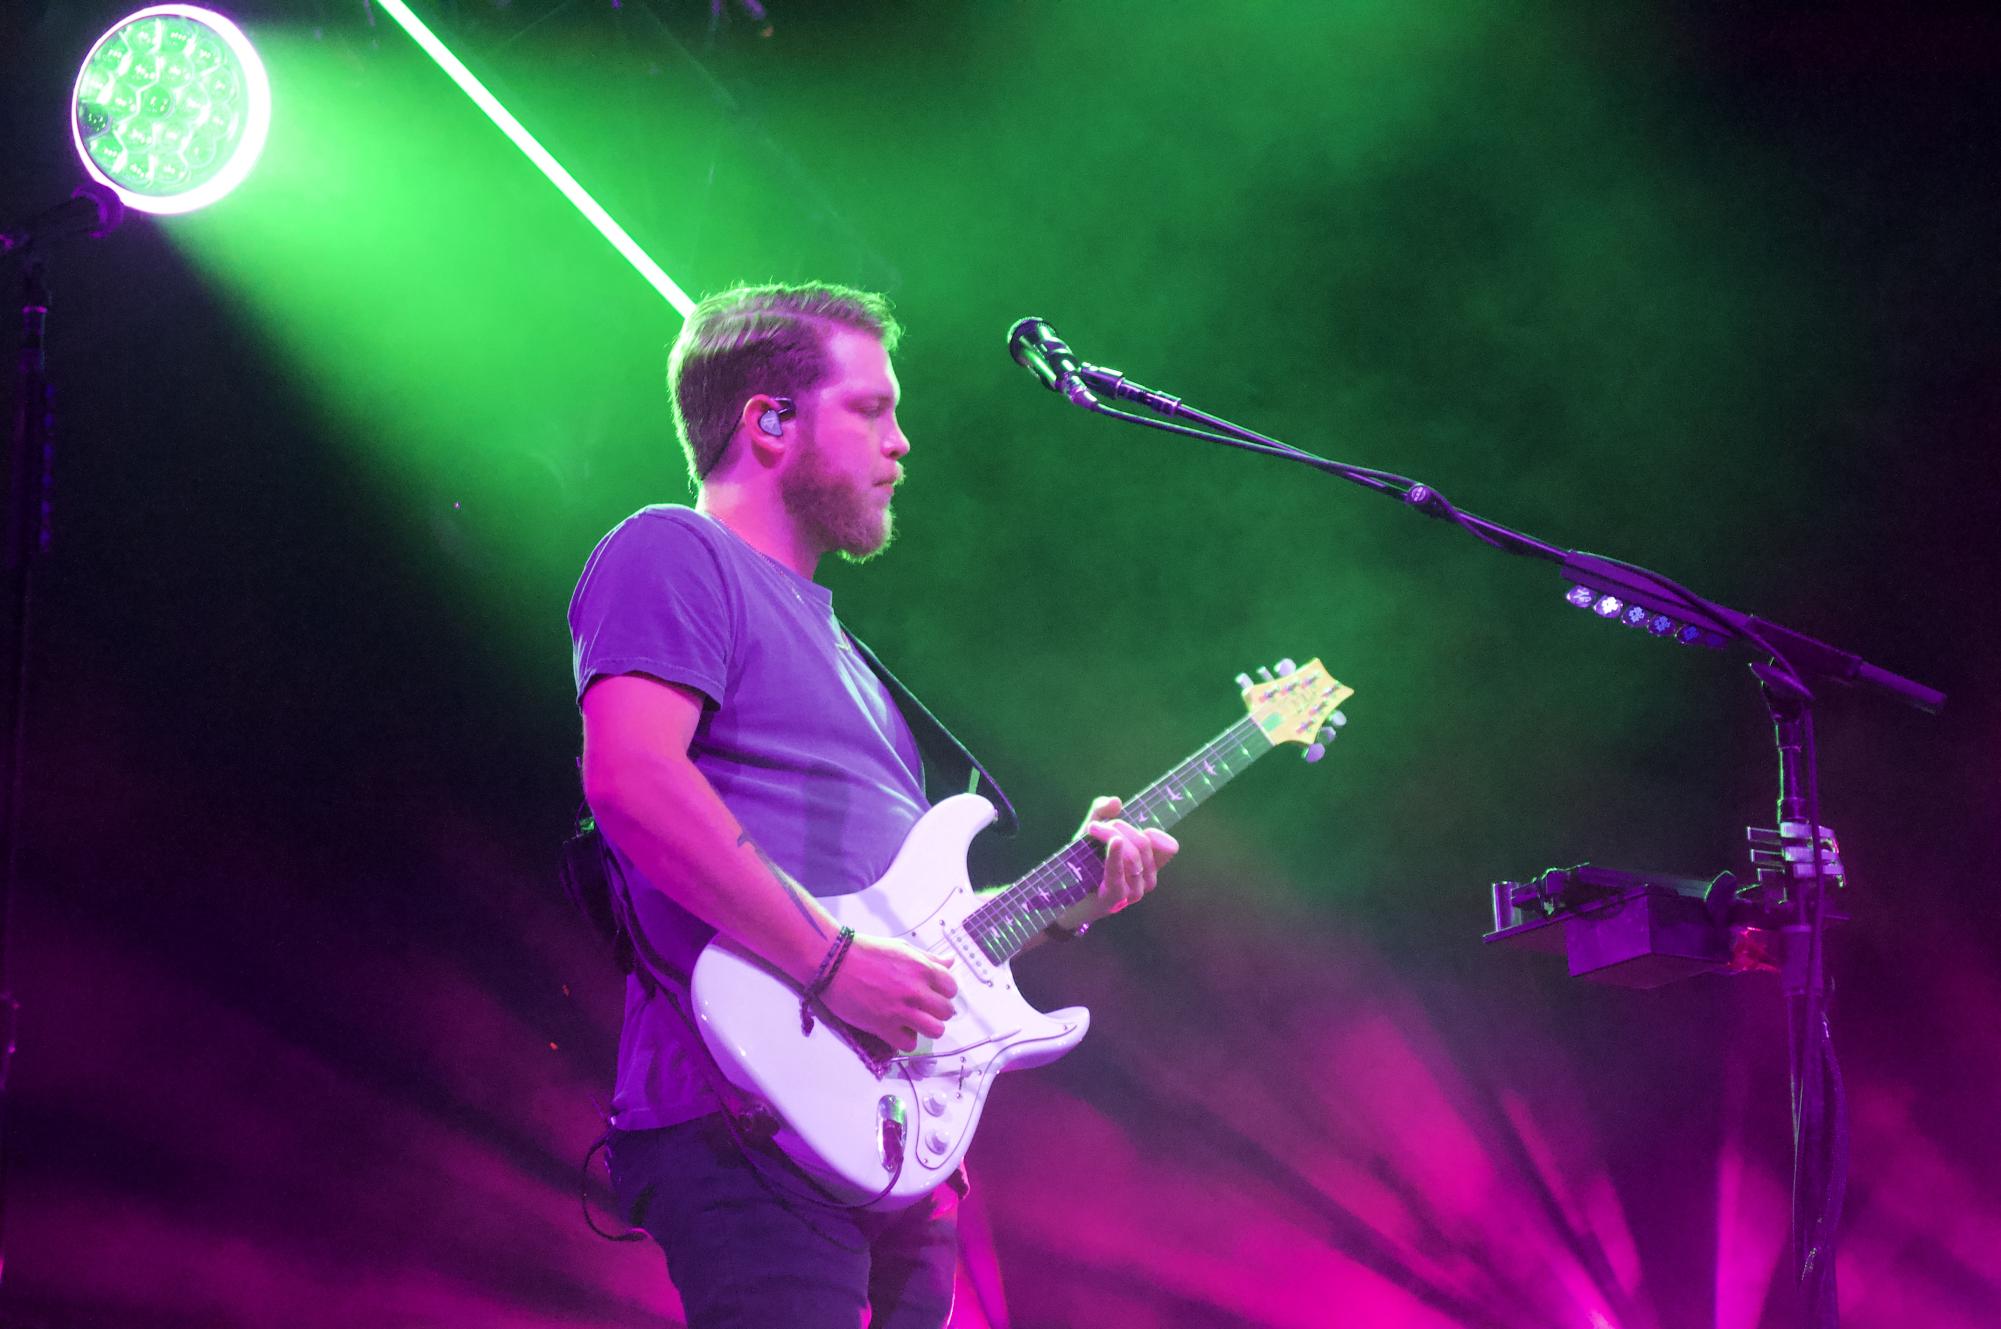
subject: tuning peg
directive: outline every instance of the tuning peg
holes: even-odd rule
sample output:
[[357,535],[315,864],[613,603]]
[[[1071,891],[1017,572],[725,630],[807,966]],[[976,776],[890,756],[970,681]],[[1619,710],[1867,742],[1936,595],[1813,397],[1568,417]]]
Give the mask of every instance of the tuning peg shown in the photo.
[[1239,673],[1234,680],[1239,689],[1244,691],[1248,691],[1254,686],[1253,681],[1248,673]]
[[1320,743],[1327,744],[1333,742],[1338,736],[1338,730],[1334,727],[1330,726],[1323,728],[1320,732],[1319,737]]
[[1303,759],[1309,764],[1317,762],[1325,755],[1326,748],[1319,742],[1307,746],[1303,754]]
[[1294,661],[1289,658],[1280,659],[1276,667],[1276,674],[1280,677],[1286,677],[1295,672],[1297,667]]
[[1345,726],[1348,722],[1348,717],[1345,712],[1336,711],[1329,718],[1328,723],[1337,728]]
[[1270,669],[1265,667],[1260,667],[1258,670],[1259,679],[1264,682],[1269,682],[1273,681],[1273,675]]

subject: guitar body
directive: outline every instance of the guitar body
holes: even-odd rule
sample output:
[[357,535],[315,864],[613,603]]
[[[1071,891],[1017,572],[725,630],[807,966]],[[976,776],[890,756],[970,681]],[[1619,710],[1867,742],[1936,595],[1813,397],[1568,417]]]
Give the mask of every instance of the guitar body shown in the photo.
[[776,1143],[839,1199],[888,1210],[915,1202],[948,1179],[964,1159],[994,1077],[1002,1071],[1046,1064],[1072,1049],[1088,1030],[1088,1012],[1079,1006],[1044,1015],[1019,995],[1007,963],[992,963],[960,925],[978,906],[964,866],[969,843],[996,817],[991,803],[965,793],[941,802],[919,819],[883,878],[862,892],[820,900],[838,922],[863,934],[899,938],[926,952],[951,957],[958,986],[955,1011],[942,1036],[904,1055],[853,1034],[819,1007],[811,1033],[801,1033],[799,988],[749,952],[719,937],[703,950],[691,975],[694,1012],[702,1037],[731,1082],[771,1108],[781,1124]]
[[[800,988],[745,949],[719,937],[702,950],[691,975],[694,1016],[702,1037],[729,1081],[771,1109],[779,1122],[776,1142],[835,1198],[861,1206],[893,1210],[925,1196],[951,1176],[965,1156],[996,1074],[1051,1062],[1076,1046],[1088,1029],[1088,1011],[1073,1007],[1046,1014],[1031,1008],[1016,989],[1008,961],[1039,933],[1099,887],[1104,867],[1095,841],[1082,835],[1006,889],[976,898],[965,870],[967,848],[996,815],[986,799],[967,793],[939,802],[914,825],[884,878],[862,892],[820,900],[838,922],[866,935],[897,938],[935,956],[950,957],[958,986],[954,1013],[941,1036],[904,1055],[847,1028],[817,1005],[812,1030],[801,1032]],[[1298,669],[1285,660],[1261,681],[1239,680],[1247,715],[1127,803],[1122,815],[1136,827],[1167,829],[1262,755],[1283,744],[1297,744],[1315,761],[1345,718],[1338,709],[1354,691],[1333,679],[1317,659]],[[640,933],[649,931],[643,904],[636,917]]]

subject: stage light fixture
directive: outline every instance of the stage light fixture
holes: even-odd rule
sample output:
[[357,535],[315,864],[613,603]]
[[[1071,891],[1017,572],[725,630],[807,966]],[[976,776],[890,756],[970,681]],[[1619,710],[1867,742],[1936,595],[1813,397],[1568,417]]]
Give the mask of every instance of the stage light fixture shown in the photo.
[[86,170],[130,207],[161,214],[186,213],[217,201],[246,179],[265,143],[272,115],[269,82],[263,64],[237,25],[212,11],[184,4],[160,4],[136,11],[104,34],[89,51],[76,80],[71,104],[73,140]]
[[1728,644],[1728,640],[1716,633],[1680,620],[1645,604],[1598,590],[1584,583],[1570,585],[1565,594],[1566,602],[1608,621],[1617,621],[1630,628],[1643,629],[1654,637],[1674,640],[1685,645],[1700,645],[1717,650]]
[[696,302],[636,243],[630,235],[488,90],[402,0],[376,0],[379,5],[537,167],[654,289],[684,317],[692,312]]

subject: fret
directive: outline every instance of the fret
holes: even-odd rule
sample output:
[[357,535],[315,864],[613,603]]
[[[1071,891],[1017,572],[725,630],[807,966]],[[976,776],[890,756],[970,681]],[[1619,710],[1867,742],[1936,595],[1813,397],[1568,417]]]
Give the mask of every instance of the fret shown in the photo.
[[[1082,836],[1027,872],[1017,883],[993,895],[965,919],[964,928],[995,964],[1008,962],[1069,908],[1093,893],[1102,881],[1103,865],[1097,841]],[[1169,830],[1272,747],[1249,716],[1233,725],[1125,804],[1124,817],[1140,827]]]

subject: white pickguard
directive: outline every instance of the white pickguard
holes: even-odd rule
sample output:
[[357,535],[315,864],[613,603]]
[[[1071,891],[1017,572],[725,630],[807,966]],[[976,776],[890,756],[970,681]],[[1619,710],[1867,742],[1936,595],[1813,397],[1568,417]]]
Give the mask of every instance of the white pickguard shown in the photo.
[[[993,965],[957,927],[978,906],[965,869],[967,847],[996,814],[985,798],[965,793],[937,804],[914,826],[885,876],[865,891],[820,901],[838,922],[864,934],[897,937],[935,955],[951,955],[958,988],[955,1011],[942,1036],[874,1066],[822,1012],[810,1034],[801,1034],[799,989],[759,959],[719,937],[704,949],[692,973],[693,1004],[700,1032],[728,1079],[772,1108],[782,1124],[776,1141],[841,1199],[887,1209],[914,1202],[951,1177],[970,1144],[993,1078],[1002,1070],[1046,1064],[1072,1049],[1088,1030],[1089,1012],[1079,1006],[1045,1014],[1030,1007],[1015,987],[1008,965]],[[885,1126],[900,1114],[901,1131]]]

